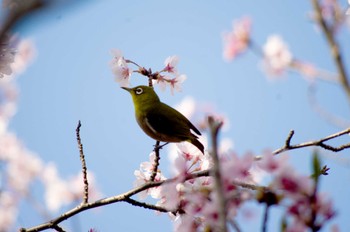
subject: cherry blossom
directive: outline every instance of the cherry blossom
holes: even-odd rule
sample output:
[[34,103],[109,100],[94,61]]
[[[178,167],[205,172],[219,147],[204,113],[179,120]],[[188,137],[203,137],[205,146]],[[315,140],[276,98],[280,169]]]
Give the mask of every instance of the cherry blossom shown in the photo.
[[56,167],[53,163],[49,163],[45,168],[43,172],[42,179],[43,182],[45,186],[45,201],[47,208],[51,211],[56,211],[63,206],[68,204],[72,202],[74,200],[74,196],[70,190],[69,192],[69,187],[68,182],[62,179],[59,175]]
[[167,58],[166,59],[164,63],[165,65],[165,69],[164,67],[163,71],[171,73],[177,74],[177,69],[176,67],[179,61],[179,57],[175,55],[174,56],[170,56]]
[[[69,189],[71,192],[75,200],[79,200],[83,199],[85,193],[84,190],[83,174],[84,173],[80,172],[79,173],[68,180],[67,184]],[[102,195],[98,189],[96,185],[96,181],[94,173],[87,171],[87,175],[89,191],[88,193],[89,199],[89,201],[93,201],[96,200]]]
[[279,35],[273,35],[269,37],[268,38],[266,43],[263,47],[264,59],[264,67],[268,74],[275,75],[282,75],[287,68],[288,68],[291,63],[293,59],[292,55],[288,48],[288,47]]
[[110,66],[115,77],[115,81],[117,82],[123,87],[129,86],[130,77],[132,73],[132,70],[129,68],[127,63],[123,56],[121,51],[115,49],[111,51],[111,53],[113,56],[113,58],[111,62],[110,61]]
[[246,50],[248,46],[250,41],[251,21],[250,17],[245,17],[241,19],[233,22],[232,31],[223,33],[223,56],[226,61],[228,61],[232,60],[242,53]]
[[[134,187],[138,187],[148,182],[149,181],[151,176],[154,169],[154,165],[155,153],[153,152],[148,156],[150,157],[149,161],[148,161],[141,163],[139,170],[135,170],[134,173],[136,179],[134,183]],[[160,187],[153,187],[155,188],[148,189],[139,193],[139,197],[140,199],[144,199],[149,195],[153,198],[159,198],[160,192]],[[167,179],[159,172],[157,172],[156,176],[154,180],[155,181],[159,181]]]
[[1,214],[0,221],[0,231],[10,231],[12,227],[16,220],[18,213],[18,203],[16,199],[15,200],[15,196],[12,192],[6,191],[1,191],[0,204],[0,216]]

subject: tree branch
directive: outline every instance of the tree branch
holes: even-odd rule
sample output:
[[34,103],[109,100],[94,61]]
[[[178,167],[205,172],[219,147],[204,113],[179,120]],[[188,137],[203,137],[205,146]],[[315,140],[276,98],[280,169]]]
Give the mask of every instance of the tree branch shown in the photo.
[[[41,231],[49,229],[55,229],[59,231],[59,223],[72,217],[86,210],[123,201],[133,205],[141,206],[141,207],[149,209],[156,210],[160,212],[168,212],[177,213],[173,210],[165,209],[165,208],[141,202],[131,199],[131,197],[145,190],[155,187],[170,183],[177,180],[177,177],[169,179],[155,182],[156,181],[151,181],[144,184],[140,186],[130,190],[124,193],[117,195],[98,200],[94,202],[84,202],[76,207],[51,220],[47,222],[27,229],[22,227],[20,230],[22,232],[34,232]],[[332,151],[340,151],[344,149],[350,148],[350,143],[337,147],[333,147],[324,143],[327,141],[346,134],[350,133],[350,128],[339,132],[328,136],[322,139],[314,141],[306,142],[294,145],[291,145],[291,140],[294,134],[293,130],[289,133],[284,146],[278,149],[272,153],[276,155],[286,151],[310,146],[319,146]],[[201,177],[209,176],[215,171],[211,170],[205,170],[186,175],[185,181]],[[264,187],[245,183],[243,182],[236,182],[232,184],[234,184],[241,187],[253,190],[257,190]],[[256,157],[256,160],[259,160],[263,157]]]
[[293,129],[289,134],[287,138],[285,146],[281,148],[274,151],[273,154],[277,154],[276,155],[285,151],[290,150],[306,147],[313,146],[318,146],[323,148],[327,150],[330,150],[334,152],[338,152],[347,148],[350,148],[350,143],[345,144],[338,147],[333,146],[325,144],[326,141],[339,137],[343,135],[348,134],[350,133],[350,128],[348,128],[344,130],[334,134],[328,136],[324,138],[319,140],[306,142],[294,145],[290,144],[292,138],[294,134],[294,133]]
[[[299,144],[291,145],[291,140],[294,135],[294,130],[291,130],[288,135],[285,141],[285,145],[282,147],[271,152],[275,155],[291,150],[307,147],[313,146],[320,147],[324,149],[329,150],[334,152],[338,152],[348,148],[350,148],[350,143],[347,143],[340,146],[332,146],[325,143],[326,142],[335,138],[342,136],[346,134],[350,134],[350,128],[348,128],[344,130],[333,134],[321,139],[302,143]],[[263,156],[257,156],[256,155],[255,160],[261,160]]]
[[[170,183],[177,180],[177,178],[169,179],[157,182],[149,182],[142,185],[124,193],[114,196],[98,200],[94,202],[88,203],[84,203],[64,213],[56,218],[44,223],[27,229],[22,227],[20,230],[22,232],[35,232],[42,231],[48,229],[54,229],[57,225],[63,221],[68,219],[86,210],[90,209],[123,201],[125,202],[139,204],[134,200],[130,199],[130,197],[138,193],[153,187],[157,187],[163,184]],[[205,170],[191,174],[186,177],[186,181],[187,180],[209,175],[209,170]],[[162,209],[158,207],[156,209],[152,206],[154,210],[161,211]],[[172,212],[171,210],[167,212]],[[150,209],[152,207],[148,207]]]
[[153,167],[152,174],[150,178],[150,181],[154,181],[158,171],[160,157],[159,150],[163,147],[161,146],[160,145],[160,141],[156,141],[156,143],[153,151],[155,152],[155,155]]
[[79,150],[81,163],[82,165],[83,178],[84,186],[84,193],[83,202],[84,204],[88,203],[89,191],[89,187],[87,175],[87,168],[84,154],[83,147],[82,143],[81,142],[80,133],[81,123],[79,119],[78,125],[76,129],[76,136]]
[[325,20],[322,15],[322,10],[318,0],[311,0],[312,3],[315,11],[315,15],[317,23],[319,24],[326,38],[328,43],[331,50],[331,54],[335,62],[336,67],[339,74],[339,80],[343,88],[347,95],[349,102],[350,100],[350,86],[345,69],[345,64],[344,66],[342,55],[340,51],[340,48],[338,44],[335,39],[332,28],[328,26]]
[[217,139],[219,130],[222,126],[222,122],[217,122],[214,118],[209,116],[208,118],[208,122],[210,130],[212,144],[212,148],[211,155],[213,159],[213,167],[212,174],[214,179],[215,189],[217,193],[218,200],[219,226],[218,231],[226,232],[227,230],[226,215],[227,210],[226,207],[226,199],[224,195],[221,175],[220,168],[220,164],[217,151],[218,151]]

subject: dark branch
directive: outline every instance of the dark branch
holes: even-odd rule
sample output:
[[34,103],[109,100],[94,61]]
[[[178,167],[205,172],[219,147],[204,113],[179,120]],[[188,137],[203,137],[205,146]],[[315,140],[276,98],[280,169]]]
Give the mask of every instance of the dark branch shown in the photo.
[[319,24],[326,38],[330,48],[332,57],[333,57],[337,70],[339,74],[339,79],[342,86],[348,97],[349,102],[350,100],[350,86],[345,69],[345,66],[343,60],[342,55],[340,51],[340,47],[336,41],[334,35],[332,28],[332,27],[329,26],[325,20],[322,15],[322,10],[318,0],[311,0],[312,3],[315,11],[315,15],[317,23]]
[[172,212],[174,214],[178,213],[176,212],[178,211],[173,211],[169,209],[167,209],[163,207],[158,206],[146,203],[147,202],[140,202],[130,198],[125,198],[125,200],[124,201],[132,205],[140,207],[147,209],[149,209],[165,213]]
[[84,186],[84,193],[83,202],[84,204],[88,203],[89,187],[87,173],[87,168],[84,154],[83,147],[82,143],[81,142],[80,133],[81,123],[79,119],[78,125],[76,129],[76,136],[79,150],[81,163],[82,165],[83,178]]
[[286,140],[286,142],[284,146],[272,152],[276,155],[286,151],[305,147],[314,146],[318,146],[323,148],[327,150],[330,150],[334,152],[338,152],[348,148],[350,148],[350,143],[345,144],[337,147],[336,146],[332,146],[325,143],[326,142],[337,137],[350,133],[350,128],[348,128],[344,130],[334,134],[328,136],[322,139],[313,141],[306,142],[294,145],[291,145],[291,140],[294,134],[294,130],[291,130]]
[[154,181],[158,171],[160,157],[159,150],[164,146],[160,146],[160,141],[156,141],[156,143],[153,151],[155,152],[155,157],[154,161],[152,174],[150,178],[150,181]]

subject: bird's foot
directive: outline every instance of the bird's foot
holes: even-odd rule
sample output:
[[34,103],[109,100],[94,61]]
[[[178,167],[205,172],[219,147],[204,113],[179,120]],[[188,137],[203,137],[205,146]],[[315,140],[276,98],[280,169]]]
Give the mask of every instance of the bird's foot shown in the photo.
[[165,142],[165,143],[161,145],[160,146],[158,142],[155,146],[154,144],[155,149],[159,149],[158,150],[162,149],[165,145],[169,144],[169,142]]

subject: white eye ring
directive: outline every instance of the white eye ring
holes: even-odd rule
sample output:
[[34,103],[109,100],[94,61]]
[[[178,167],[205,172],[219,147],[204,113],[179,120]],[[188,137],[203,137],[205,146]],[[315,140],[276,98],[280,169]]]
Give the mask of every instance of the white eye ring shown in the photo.
[[138,96],[139,95],[143,93],[143,89],[140,87],[136,89],[135,92]]

